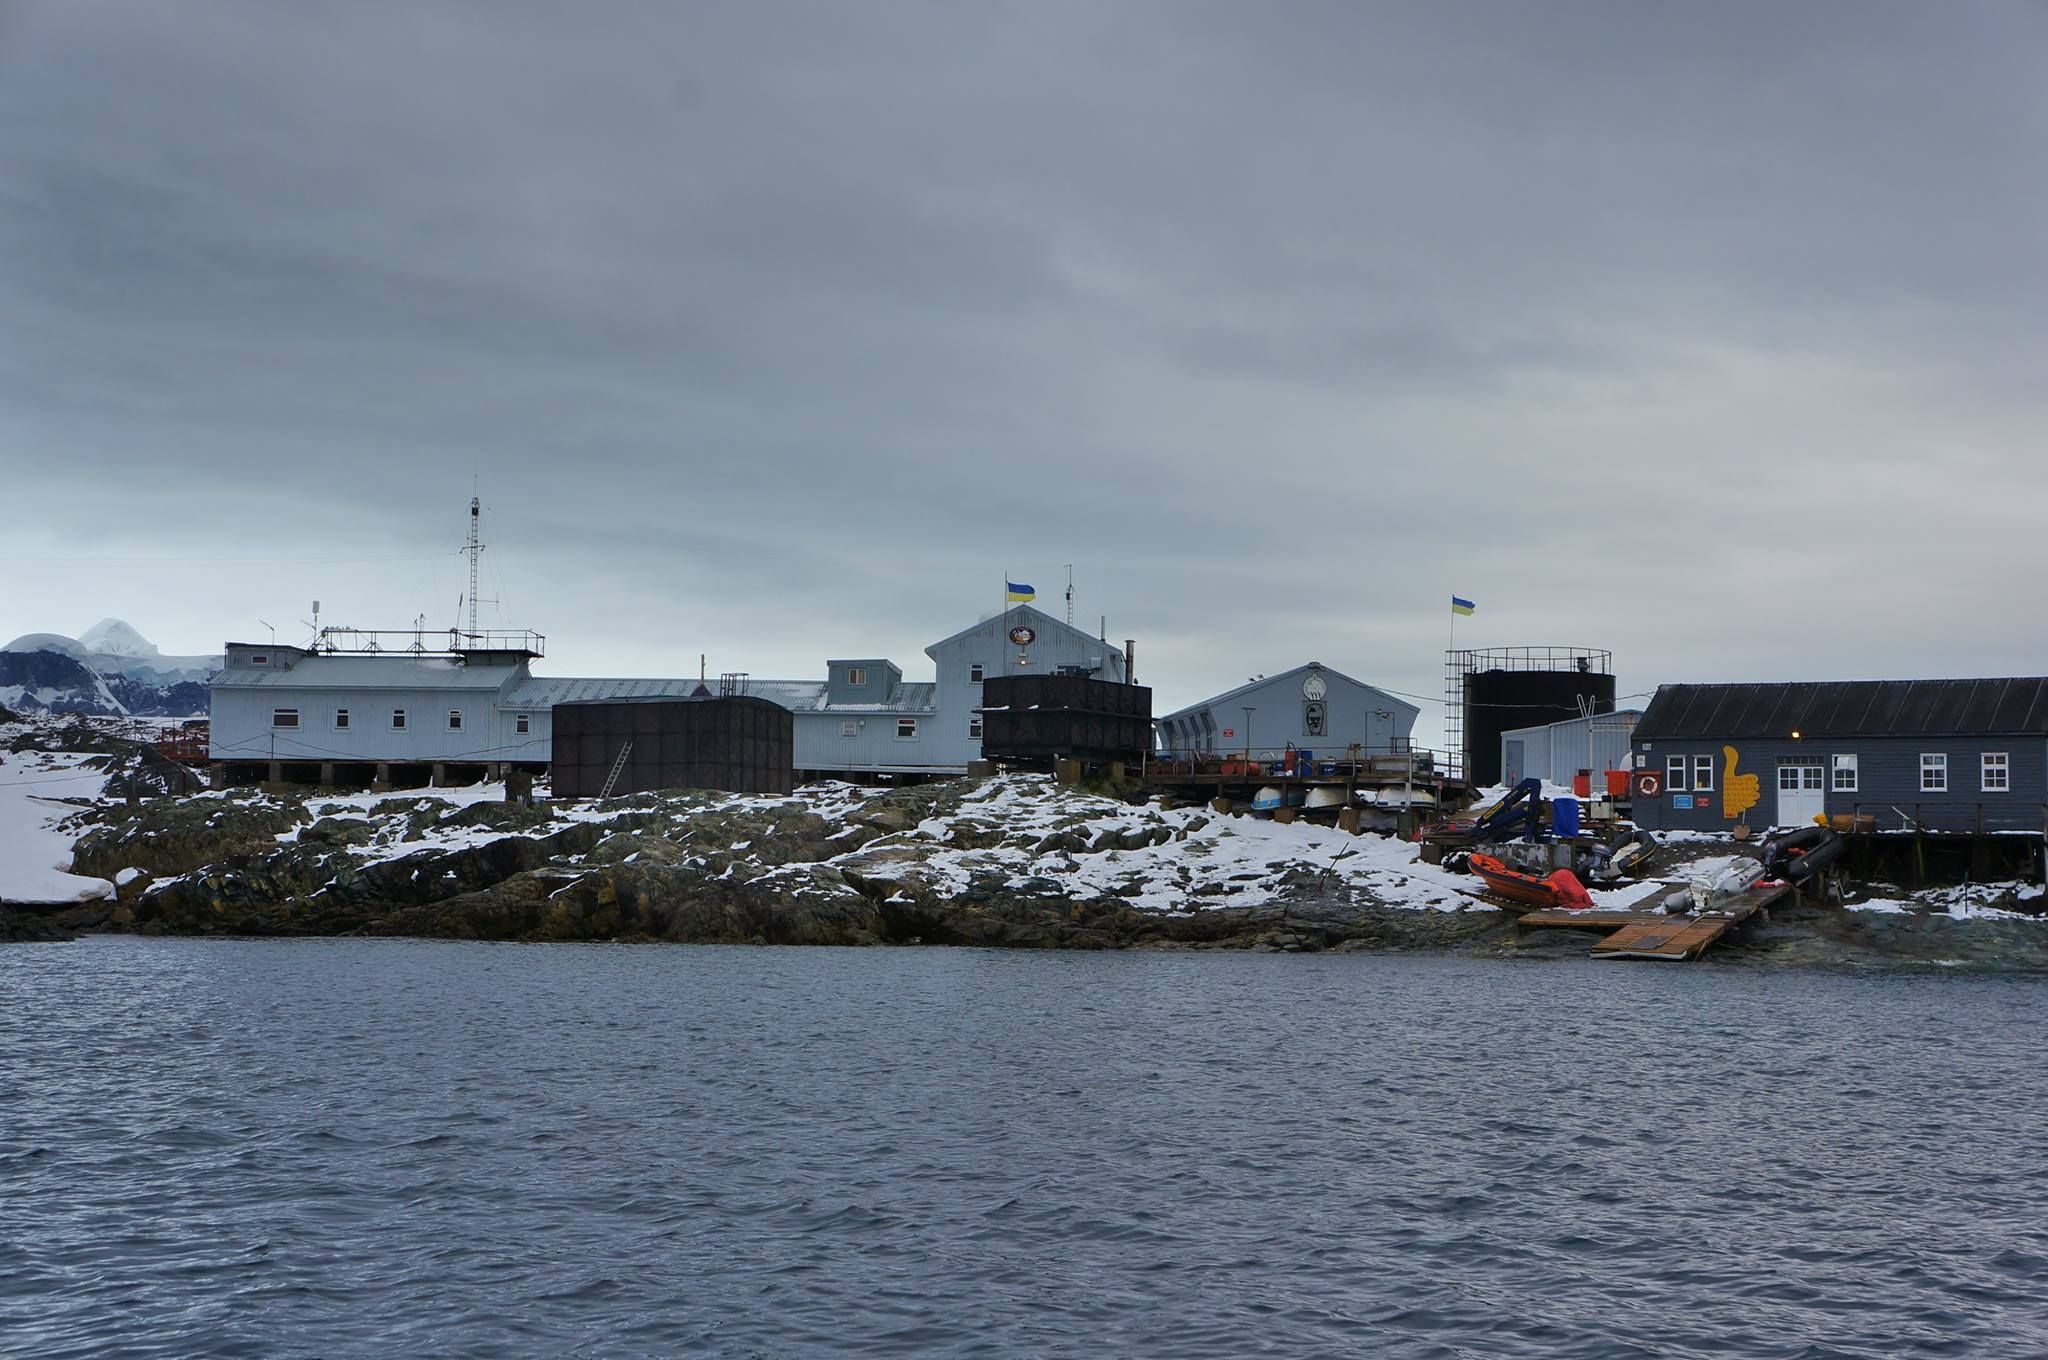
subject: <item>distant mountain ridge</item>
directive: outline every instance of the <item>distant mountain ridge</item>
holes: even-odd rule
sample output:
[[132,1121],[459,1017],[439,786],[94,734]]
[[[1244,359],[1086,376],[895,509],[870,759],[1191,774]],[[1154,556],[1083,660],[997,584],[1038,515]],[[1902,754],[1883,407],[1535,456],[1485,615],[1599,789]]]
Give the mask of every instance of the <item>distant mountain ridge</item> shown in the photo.
[[55,633],[32,633],[16,638],[0,650],[0,705],[24,713],[77,713],[107,716],[199,716],[208,712],[207,680],[223,666],[223,656],[167,656],[125,621],[105,618],[77,638]]

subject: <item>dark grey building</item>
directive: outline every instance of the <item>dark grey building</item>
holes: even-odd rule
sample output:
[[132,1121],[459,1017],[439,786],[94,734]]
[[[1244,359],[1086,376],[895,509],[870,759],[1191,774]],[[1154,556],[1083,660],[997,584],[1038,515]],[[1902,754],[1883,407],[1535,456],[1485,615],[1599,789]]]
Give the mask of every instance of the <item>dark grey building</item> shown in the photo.
[[1754,827],[1805,825],[1818,816],[1861,818],[1860,829],[2042,832],[2048,788],[2048,678],[1685,685],[1661,685],[1634,730],[1632,786],[1634,820],[1650,829],[1724,830],[1740,821]]

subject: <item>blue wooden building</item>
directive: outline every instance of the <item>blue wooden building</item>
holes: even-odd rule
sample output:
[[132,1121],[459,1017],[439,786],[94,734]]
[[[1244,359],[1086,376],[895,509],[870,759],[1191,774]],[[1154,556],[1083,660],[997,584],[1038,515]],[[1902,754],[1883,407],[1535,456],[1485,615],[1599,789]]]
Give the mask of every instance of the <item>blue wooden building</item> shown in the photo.
[[1633,730],[1632,815],[1645,828],[1724,830],[1740,822],[1755,828],[1804,825],[1819,817],[1856,820],[1845,824],[1876,831],[2043,832],[2048,787],[2048,678],[1675,685],[1661,685]]

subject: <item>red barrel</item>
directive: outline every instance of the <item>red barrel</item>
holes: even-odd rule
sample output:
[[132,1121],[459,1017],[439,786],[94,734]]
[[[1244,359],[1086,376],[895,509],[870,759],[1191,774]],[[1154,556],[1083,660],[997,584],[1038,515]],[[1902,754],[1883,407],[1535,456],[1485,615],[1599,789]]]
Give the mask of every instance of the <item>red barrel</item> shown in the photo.
[[1572,786],[1575,796],[1582,799],[1591,798],[1591,771],[1587,769],[1580,769],[1574,774]]

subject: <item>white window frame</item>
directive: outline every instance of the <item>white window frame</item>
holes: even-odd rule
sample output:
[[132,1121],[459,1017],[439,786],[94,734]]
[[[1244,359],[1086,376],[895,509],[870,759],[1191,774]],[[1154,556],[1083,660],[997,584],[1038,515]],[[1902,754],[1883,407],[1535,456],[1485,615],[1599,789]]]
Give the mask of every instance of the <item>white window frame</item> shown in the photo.
[[859,724],[856,720],[846,719],[841,722],[839,735],[843,738],[852,738],[858,735]]
[[515,735],[528,735],[531,731],[530,713],[516,713],[514,717]]
[[971,714],[968,720],[968,738],[976,742],[984,739],[984,722],[982,714]]
[[985,667],[983,663],[976,662],[969,665],[969,682],[975,684],[983,683],[985,679]]
[[274,707],[271,727],[275,729],[294,730],[300,729],[300,710],[295,707]]
[[334,713],[334,727],[336,731],[351,730],[351,711],[345,707],[338,707]]
[[1859,792],[1859,775],[1858,756],[1854,754],[1836,754],[1831,757],[1830,792]]
[[464,731],[465,711],[458,708],[448,709],[447,730],[453,732]]
[[[1980,756],[1980,791],[1987,793],[2009,793],[2011,789],[2011,772],[2009,752],[1982,752]],[[1992,782],[1995,773],[1998,782]]]
[[391,730],[398,731],[408,730],[408,711],[402,707],[392,708],[390,724]]
[[1666,761],[1666,783],[1667,791],[1686,791],[1689,787],[1687,781],[1689,773],[1689,756],[1667,756]]
[[897,721],[896,734],[896,741],[914,741],[918,739],[918,719],[911,717],[899,717]]
[[1920,793],[1945,793],[1949,791],[1948,778],[1948,759],[1946,753],[1921,753],[1919,789]]
[[1710,755],[1695,755],[1692,759],[1693,778],[1691,787],[1695,791],[1710,792],[1714,790],[1714,757]]
[[848,667],[846,684],[851,688],[864,688],[867,683],[867,671],[865,667]]

